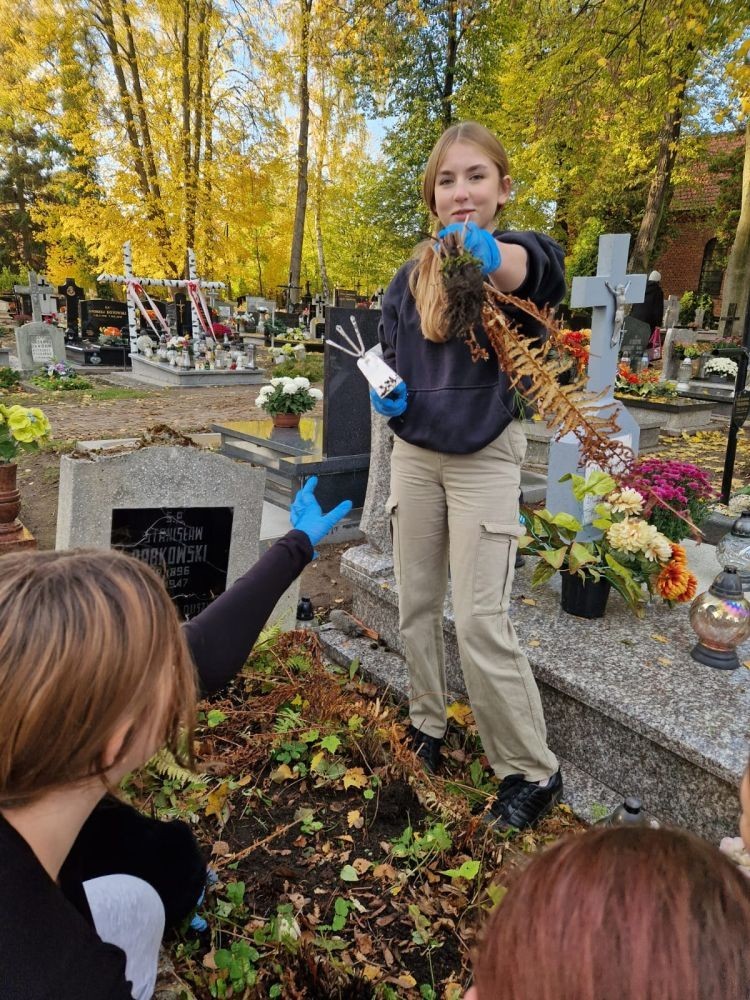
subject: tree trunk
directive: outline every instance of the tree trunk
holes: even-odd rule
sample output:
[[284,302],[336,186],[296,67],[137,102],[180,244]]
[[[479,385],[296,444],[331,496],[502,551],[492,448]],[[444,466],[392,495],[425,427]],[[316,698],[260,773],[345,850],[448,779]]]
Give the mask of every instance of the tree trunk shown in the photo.
[[315,209],[315,228],[318,263],[321,285],[321,291],[325,301],[328,302],[328,280],[325,260],[323,238],[321,223],[320,202],[318,197]]
[[743,171],[741,209],[737,228],[729,258],[722,294],[722,313],[726,314],[729,303],[735,303],[737,307],[734,331],[742,330],[742,324],[745,313],[750,306],[750,125],[745,128],[745,153]]
[[255,254],[258,277],[258,292],[259,296],[264,297],[263,276],[258,232],[256,229],[255,234]]
[[671,181],[671,176],[677,154],[677,149],[681,126],[685,79],[681,78],[677,84],[674,108],[666,113],[660,133],[657,161],[653,177],[649,189],[643,217],[630,257],[628,268],[630,272],[643,272],[648,270],[649,262],[658,234]]
[[194,102],[194,119],[192,165],[189,184],[186,188],[186,246],[194,247],[198,189],[200,173],[200,159],[201,155],[204,101],[204,83],[207,67],[207,18],[210,4],[205,0],[200,3],[198,23],[197,74]]
[[458,7],[457,0],[450,0],[448,7],[448,18],[446,60],[445,70],[441,100],[441,117],[444,130],[452,124],[452,96],[454,87],[458,45]]
[[[133,165],[141,193],[145,203],[147,218],[154,224],[155,234],[163,254],[165,265],[171,273],[176,274],[177,268],[171,257],[171,237],[160,200],[155,200],[149,181],[149,170],[134,111],[132,99],[125,74],[122,55],[117,38],[112,7],[110,0],[101,0],[100,14],[98,18],[100,29],[104,35],[110,54],[117,84],[121,108],[133,159]],[[141,93],[139,113],[146,114]],[[149,136],[149,153],[153,156]],[[140,79],[137,90],[140,94]],[[153,167],[155,177],[155,163]]]
[[309,65],[309,44],[311,9],[313,0],[300,0],[301,21],[299,67],[299,104],[300,112],[297,158],[297,190],[289,275],[289,303],[294,304],[299,301],[301,264],[308,186],[309,87],[308,79]]
[[192,184],[191,127],[190,47],[190,0],[182,0],[181,75],[182,105],[182,159],[183,189],[185,193],[184,236],[186,249],[192,247],[189,230],[188,213],[188,204],[191,200],[190,191]]

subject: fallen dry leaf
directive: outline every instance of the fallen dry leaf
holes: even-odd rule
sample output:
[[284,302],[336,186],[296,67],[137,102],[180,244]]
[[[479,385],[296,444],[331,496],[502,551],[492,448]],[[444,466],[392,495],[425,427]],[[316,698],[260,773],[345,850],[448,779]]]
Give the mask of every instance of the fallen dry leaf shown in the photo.
[[352,787],[359,788],[365,788],[369,783],[369,778],[364,772],[363,768],[360,767],[348,768],[343,777],[343,783],[345,790]]
[[668,644],[670,640],[666,637],[662,635],[658,634],[652,634],[651,637],[654,640],[662,644]]
[[349,828],[361,829],[364,824],[364,819],[359,810],[350,810],[347,814],[347,820]]

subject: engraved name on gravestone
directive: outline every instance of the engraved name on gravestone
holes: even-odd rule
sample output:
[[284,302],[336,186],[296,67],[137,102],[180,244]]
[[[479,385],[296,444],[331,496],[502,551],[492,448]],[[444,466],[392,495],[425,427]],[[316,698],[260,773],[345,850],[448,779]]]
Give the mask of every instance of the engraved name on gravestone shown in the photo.
[[150,565],[162,575],[170,595],[183,617],[187,619],[194,617],[226,589],[228,565],[234,511],[232,507],[189,507],[185,508],[115,508],[112,512],[111,545]]

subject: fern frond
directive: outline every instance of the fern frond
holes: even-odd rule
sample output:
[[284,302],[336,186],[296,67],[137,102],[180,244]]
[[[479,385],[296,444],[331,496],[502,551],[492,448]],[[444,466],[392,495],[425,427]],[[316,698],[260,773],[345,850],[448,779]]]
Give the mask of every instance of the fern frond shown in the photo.
[[180,765],[170,751],[162,747],[147,763],[146,767],[157,774],[179,784],[183,787],[192,783],[201,782],[205,780],[202,776]]

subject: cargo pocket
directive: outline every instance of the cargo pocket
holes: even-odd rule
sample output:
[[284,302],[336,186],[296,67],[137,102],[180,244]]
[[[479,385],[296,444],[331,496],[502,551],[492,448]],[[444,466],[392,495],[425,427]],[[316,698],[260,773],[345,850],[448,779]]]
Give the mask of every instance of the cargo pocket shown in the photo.
[[401,564],[399,547],[398,512],[398,501],[390,495],[384,507],[389,521],[394,564],[394,573],[397,585],[400,585],[400,568]]
[[508,609],[518,539],[523,531],[521,525],[485,521],[481,523],[475,563],[472,614],[477,615],[492,615]]

